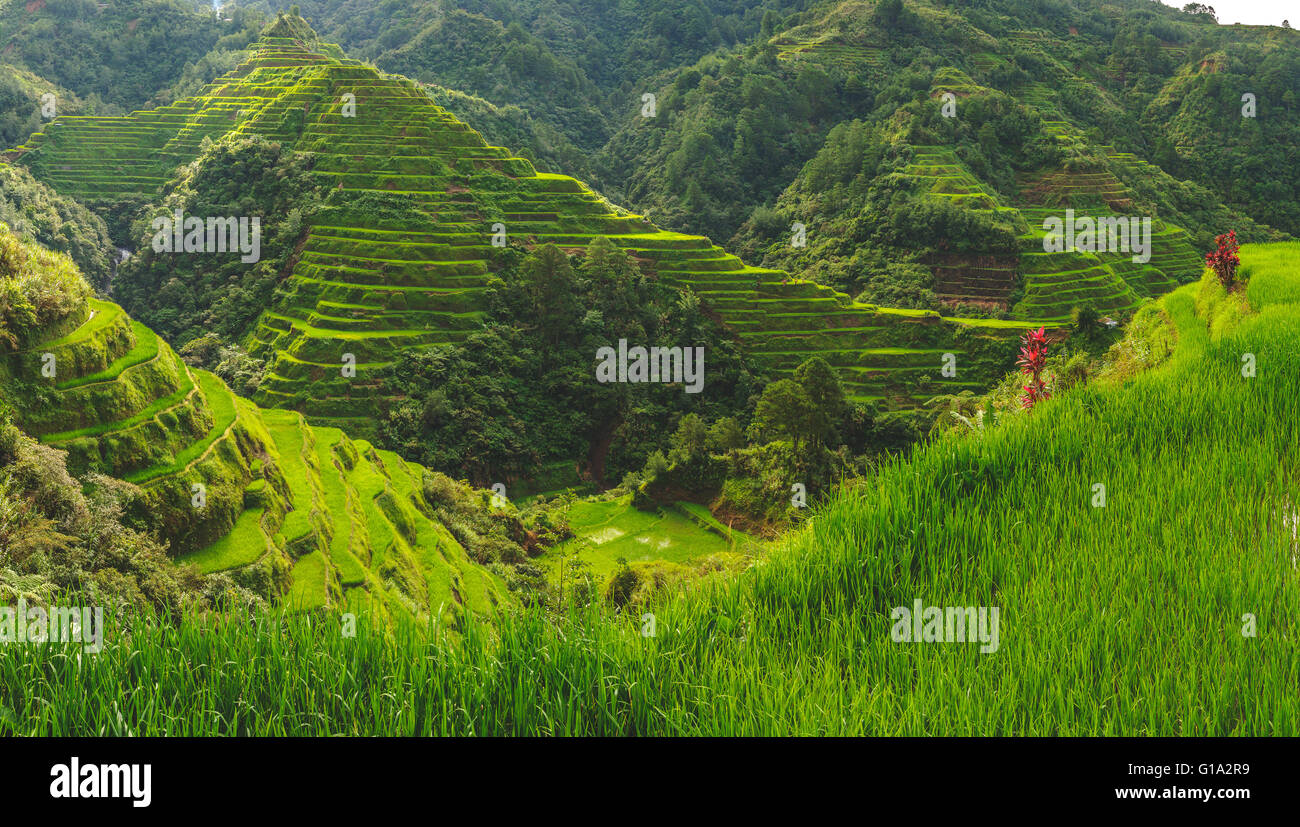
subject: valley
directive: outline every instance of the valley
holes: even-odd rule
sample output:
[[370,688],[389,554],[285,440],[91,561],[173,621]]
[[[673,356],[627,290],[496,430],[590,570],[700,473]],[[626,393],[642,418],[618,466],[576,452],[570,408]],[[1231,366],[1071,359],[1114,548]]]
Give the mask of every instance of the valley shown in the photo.
[[[0,732],[41,735],[576,735],[1199,736],[1295,734],[1296,468],[1300,322],[1299,35],[1287,26],[1219,26],[1212,11],[1131,0],[764,0],[598,3],[585,12],[562,0],[385,4],[346,0],[211,6],[186,0],[131,0],[88,6],[0,1],[0,166],[0,604],[103,607],[108,631],[92,663],[14,646],[0,678]],[[149,701],[118,704],[126,686],[155,686]]]

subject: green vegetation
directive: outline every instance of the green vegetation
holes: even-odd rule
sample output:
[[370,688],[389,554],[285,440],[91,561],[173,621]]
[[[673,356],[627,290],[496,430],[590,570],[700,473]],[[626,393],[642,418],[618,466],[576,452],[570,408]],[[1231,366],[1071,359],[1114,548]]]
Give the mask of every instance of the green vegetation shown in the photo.
[[[25,244],[6,226],[0,226],[0,346],[7,352],[18,351],[30,344],[35,337],[54,329],[61,331],[76,327],[89,316],[82,304],[90,293],[89,286],[83,281],[73,262],[65,256],[48,251],[34,244]],[[83,311],[79,317],[73,315],[74,309]]]
[[29,71],[7,63],[0,63],[0,146],[8,147],[18,145],[33,133],[39,131],[45,118],[42,110],[43,104],[50,100],[46,95],[52,95],[56,109],[69,114],[77,114],[86,109],[85,104],[71,93]]
[[236,569],[256,562],[271,551],[271,544],[262,527],[264,509],[258,507],[245,510],[240,514],[230,532],[209,547],[182,557],[181,561],[186,564],[193,564],[203,574]]
[[[573,178],[535,171],[529,162],[491,145],[436,104],[418,85],[338,57],[336,48],[317,42],[301,18],[281,17],[237,68],[192,98],[120,119],[62,118],[18,151],[17,162],[106,210],[125,203],[155,203],[134,226],[139,252],[123,269],[117,288],[126,306],[182,343],[210,329],[267,365],[243,389],[263,406],[299,409],[316,424],[341,427],[358,436],[377,437],[374,421],[399,417],[389,444],[439,468],[484,479],[490,467],[510,477],[556,457],[576,459],[589,451],[566,443],[566,455],[535,439],[488,434],[473,463],[465,464],[474,436],[430,439],[455,421],[418,423],[423,390],[392,381],[410,360],[440,358],[429,347],[463,346],[451,364],[464,362],[464,348],[491,314],[498,320],[496,278],[512,285],[518,253],[491,243],[499,224],[509,244],[535,250],[550,243],[572,255],[603,238],[636,263],[640,275],[682,292],[686,318],[717,314],[766,370],[786,375],[811,355],[821,355],[840,372],[855,400],[913,409],[931,393],[942,355],[953,352],[964,367],[951,381],[974,391],[1007,369],[1015,326],[971,323],[858,303],[836,290],[768,268],[749,267],[705,238],[658,231],[645,219],[614,206]],[[285,216],[266,228],[266,257],[253,267],[240,265],[236,254],[185,261],[149,250],[148,218],[180,207],[192,214]],[[663,432],[669,423],[657,412],[621,430],[635,445],[617,473],[639,467],[648,451],[635,430]],[[561,432],[565,440],[586,439],[599,454],[611,406],[601,405],[583,422]],[[107,174],[101,152],[90,147],[111,147],[111,158],[131,161],[133,175]],[[159,200],[154,195],[175,163],[188,163]],[[345,112],[344,94],[356,94],[356,113]],[[710,351],[726,365],[734,361],[722,346]],[[503,455],[520,456],[520,468],[503,467]],[[357,375],[344,375],[350,353]],[[707,345],[713,338],[668,345]],[[535,425],[550,420],[543,414],[527,418]],[[669,332],[647,328],[645,339]]]
[[104,221],[97,215],[71,198],[61,195],[36,179],[23,168],[0,163],[0,220],[18,235],[37,242],[49,249],[68,254],[92,283],[104,287],[113,271],[112,265],[117,256]]
[[[706,0],[661,0],[626,3],[577,3],[570,0],[512,0],[508,3],[461,0],[450,4],[427,1],[382,4],[380,14],[363,13],[350,0],[314,0],[294,4],[275,0],[254,0],[248,7],[284,11],[296,5],[327,39],[340,43],[352,56],[367,60],[380,69],[446,88],[434,90],[437,102],[482,132],[494,144],[513,147],[541,169],[590,177],[592,155],[606,141],[624,114],[638,110],[647,77],[693,62],[715,49],[733,46],[770,29],[775,14],[804,4],[790,0],[766,0],[762,3]],[[484,103],[505,116],[484,118]]]
[[[357,15],[358,0],[307,0],[326,32],[354,51],[321,40],[294,7],[257,32],[269,0],[226,21],[172,0],[133,0],[102,10],[76,0],[0,4],[6,78],[0,82],[0,134],[21,142],[0,170],[0,601],[91,600],[124,629],[93,662],[20,651],[3,664],[4,684],[55,689],[7,693],[0,730],[72,735],[127,728],[138,734],[563,734],[1252,735],[1296,732],[1294,634],[1300,319],[1300,222],[1293,180],[1300,42],[1286,29],[1228,26],[1141,0],[968,4],[939,0],[678,0],[577,6],[565,0],[381,3],[388,15]],[[154,220],[176,214],[260,218],[260,259],[168,253],[153,247]],[[705,394],[676,382],[603,382],[600,351],[622,344],[703,349]],[[993,644],[898,642],[894,609],[915,605],[996,609]],[[1151,218],[1151,256],[1052,248],[1045,227],[1070,212],[1105,222]],[[1245,242],[1239,268],[1226,241],[1217,279],[1196,251],[1228,228]],[[53,123],[32,118],[32,100],[48,89],[66,101]],[[155,686],[149,706],[120,707],[122,685]],[[125,69],[144,49],[158,54],[146,72]]]
[[[148,588],[131,577],[146,577],[164,557],[144,556],[138,564],[88,557],[88,576],[107,566],[128,579],[104,584],[105,592],[173,610],[228,599],[249,602],[284,600],[299,609],[347,605],[379,615],[436,616],[455,629],[471,615],[490,617],[521,599],[546,602],[548,590],[540,573],[526,566],[528,558],[570,535],[546,506],[489,513],[484,495],[333,430],[311,428],[296,411],[264,411],[233,393],[215,374],[191,368],[148,327],[130,320],[118,305],[93,298],[71,261],[0,230],[1,340],[7,342],[0,392],[7,443],[17,496],[32,485],[66,485],[82,496],[72,474],[86,480],[110,529],[68,512],[36,520],[16,504],[0,520],[15,539],[14,554],[0,561],[0,572],[12,567],[15,586],[40,595],[78,580],[59,566],[57,555],[79,547],[87,530],[118,532],[132,545],[162,556],[165,540],[181,567]],[[28,477],[23,462],[52,469],[47,483]],[[23,430],[50,446],[33,443]]]
[[[886,18],[873,1],[843,0],[810,4],[746,45],[679,66],[652,79],[661,114],[651,121],[628,109],[620,127],[594,161],[594,183],[615,200],[637,204],[667,227],[728,238],[760,208],[769,208],[803,166],[828,143],[831,130],[856,118],[880,130],[884,146],[907,138],[911,127],[898,116],[923,107],[937,125],[939,140],[911,141],[951,150],[987,191],[1013,197],[1025,162],[1050,165],[1051,132],[1033,130],[1034,121],[1066,123],[1084,137],[1059,160],[1074,174],[1151,163],[1146,176],[1119,169],[1125,184],[1142,190],[1140,207],[1158,203],[1161,217],[1183,227],[1204,247],[1225,204],[1255,220],[1294,234],[1296,193],[1291,183],[1275,184],[1267,171],[1295,164],[1286,154],[1297,141],[1293,101],[1300,58],[1300,35],[1282,28],[1216,26],[1213,20],[1138,0],[1049,6],[1024,0],[998,0],[996,8],[929,0],[885,4],[898,13]],[[1277,109],[1242,118],[1242,92],[1252,92]],[[941,93],[952,92],[957,116],[941,120]],[[989,93],[1011,105],[987,119]],[[1026,138],[1033,153],[1009,166],[1006,148],[1015,156]],[[1265,209],[1263,193],[1279,200]]]
[[[741,249],[763,257],[764,265],[782,267],[856,295],[861,302],[1062,323],[1079,307],[1122,317],[1134,311],[1141,300],[1196,277],[1202,267],[1186,232],[1157,218],[1152,223],[1149,263],[1134,263],[1134,250],[1097,252],[1044,252],[1045,219],[1065,220],[1067,209],[1097,222],[1158,214],[1156,207],[1128,188],[1107,164],[1121,163],[1113,148],[1090,149],[1084,136],[1067,122],[1042,120],[1036,110],[968,80],[954,84],[951,70],[939,70],[925,99],[899,108],[887,127],[855,121],[837,126],[772,209],[758,209],[739,234]],[[953,89],[961,90],[961,118],[944,118],[937,101]],[[809,243],[804,249],[791,246],[788,229],[795,220],[806,224]],[[1270,237],[1270,231],[1232,215],[1254,238]]]
[[[601,583],[606,582],[624,561],[634,565],[648,563],[690,563],[721,555],[752,556],[761,546],[742,531],[728,529],[713,519],[706,509],[690,503],[674,503],[652,512],[630,509],[625,498],[621,500],[595,500],[576,503],[569,513],[569,519],[577,538],[550,550],[540,559],[552,569],[552,578],[557,577],[561,567],[575,556],[590,566],[590,573]],[[723,557],[713,561],[720,567]]]
[[[272,300],[273,291],[304,232],[304,220],[316,210],[321,196],[318,184],[310,174],[312,155],[288,152],[282,145],[259,136],[231,135],[215,142],[206,141],[193,162],[179,169],[168,183],[167,194],[159,203],[146,207],[131,229],[137,253],[123,265],[115,281],[115,296],[136,315],[181,348],[204,333],[214,333],[229,341],[237,340]],[[178,209],[186,216],[245,216],[259,219],[259,260],[251,266],[243,262],[239,246],[233,238],[226,254],[181,256],[154,251],[152,219],[159,216],[172,217]]]
[[[365,625],[345,641],[333,626],[290,620],[252,626],[235,617],[143,626],[93,659],[48,659],[36,649],[18,649],[8,661],[11,679],[24,684],[54,668],[53,686],[76,687],[76,697],[27,698],[13,716],[32,734],[95,732],[117,715],[117,686],[142,668],[159,687],[158,702],[128,721],[137,734],[173,733],[182,719],[188,733],[226,733],[238,710],[242,732],[253,734],[765,734],[1268,735],[1294,732],[1300,721],[1294,694],[1294,525],[1297,375],[1285,360],[1300,344],[1300,274],[1293,245],[1242,247],[1243,267],[1252,271],[1245,295],[1225,293],[1212,278],[1180,288],[1158,302],[1176,345],[1163,363],[1137,374],[1076,387],[975,436],[942,438],[825,505],[807,525],[738,577],[707,582],[656,607],[655,637],[643,637],[639,620],[592,607],[557,625],[540,612],[505,616],[491,635],[471,624],[453,645],[438,629],[400,621],[392,630]],[[928,605],[998,606],[1001,616],[998,651],[981,655],[976,644],[930,645],[892,642],[890,609],[918,598]],[[231,651],[245,652],[248,671],[221,671]],[[1257,355],[1261,371],[1247,379],[1241,371],[1243,352]],[[1242,635],[1244,612],[1257,617],[1257,635]],[[1182,503],[1185,520],[1168,520],[1168,503]],[[1098,482],[1106,486],[1105,507],[1093,506]],[[440,657],[411,657],[432,642]],[[446,708],[474,710],[474,715],[442,715]],[[1250,703],[1242,703],[1239,686],[1251,686]],[[338,670],[340,660],[369,668]]]
[[[485,485],[531,477],[547,462],[578,458],[583,478],[602,485],[640,467],[649,453],[666,445],[663,438],[678,417],[691,411],[715,418],[746,407],[761,384],[723,329],[707,317],[694,297],[649,279],[620,247],[597,235],[581,257],[572,259],[550,244],[526,255],[510,250],[517,263],[504,266],[485,290],[486,327],[455,346],[406,351],[393,366],[386,384],[404,397],[390,413],[382,434],[409,458]],[[635,344],[705,348],[703,385],[708,393],[684,393],[682,383],[635,385],[595,382],[594,356],[601,347],[617,348],[620,339]]]
[[238,8],[226,13],[227,21],[214,18],[210,5],[179,0],[117,0],[99,5],[89,0],[12,0],[0,4],[0,38],[6,45],[5,60],[69,90],[84,100],[92,113],[106,108],[120,110],[141,106],[180,77],[187,64],[198,62],[211,51],[240,47],[256,36],[261,15],[248,15]]

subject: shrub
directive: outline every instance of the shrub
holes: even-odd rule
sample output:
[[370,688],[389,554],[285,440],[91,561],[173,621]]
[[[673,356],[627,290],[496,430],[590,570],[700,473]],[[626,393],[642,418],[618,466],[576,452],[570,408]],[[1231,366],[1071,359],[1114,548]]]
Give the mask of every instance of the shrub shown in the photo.
[[1213,269],[1219,281],[1225,289],[1231,290],[1235,286],[1237,268],[1240,263],[1238,252],[1239,247],[1234,229],[1227,234],[1221,234],[1215,238],[1217,248],[1206,255],[1206,264]]
[[1022,373],[1030,377],[1030,383],[1023,387],[1024,394],[1021,400],[1022,407],[1027,410],[1032,409],[1039,401],[1050,398],[1051,392],[1042,377],[1046,359],[1047,345],[1045,329],[1041,327],[1035,331],[1026,331],[1022,338],[1022,344],[1017,364],[1021,366]]
[[607,602],[617,607],[622,608],[630,603],[640,584],[640,579],[638,573],[624,562],[621,566],[611,577],[606,586],[604,595]]

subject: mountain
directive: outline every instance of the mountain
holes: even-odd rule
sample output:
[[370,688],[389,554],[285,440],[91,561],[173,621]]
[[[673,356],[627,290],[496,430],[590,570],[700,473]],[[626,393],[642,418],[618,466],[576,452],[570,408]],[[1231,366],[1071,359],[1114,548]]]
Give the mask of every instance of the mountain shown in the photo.
[[[769,264],[842,288],[867,301],[915,307],[981,305],[1024,319],[1057,322],[1068,320],[1074,308],[1085,306],[1115,316],[1131,314],[1142,301],[1198,277],[1203,265],[1186,231],[1161,218],[1155,205],[1124,182],[1151,179],[1160,174],[1135,156],[1109,147],[1089,148],[1085,137],[1066,121],[1044,121],[1031,109],[952,70],[939,74],[925,101],[901,107],[892,120],[893,135],[858,120],[832,129],[826,144],[780,196],[770,214],[759,213],[742,227],[736,246]],[[1045,223],[1078,214],[1103,227],[1107,221],[1124,225],[1126,233],[1145,217],[1151,217],[1147,250],[1137,251],[1137,233],[1127,249],[1047,250]],[[1011,162],[997,189],[975,173],[988,161],[965,153],[961,142],[978,134],[1004,135],[997,152]],[[881,261],[900,258],[924,269],[910,291]],[[1215,217],[1248,233],[1268,234],[1244,216],[1220,207]],[[939,115],[935,103],[950,94],[967,115],[955,123]],[[805,249],[793,248],[785,237],[792,221],[803,223],[811,240]]]
[[[832,129],[858,121],[872,126],[876,145],[911,143],[922,152],[952,152],[984,191],[997,194],[1005,206],[1040,206],[1031,177],[1056,173],[1115,175],[1132,203],[1126,208],[1183,227],[1199,250],[1232,219],[1262,241],[1300,230],[1291,212],[1300,201],[1291,182],[1279,182],[1266,170],[1294,168],[1299,122],[1290,101],[1300,80],[1300,33],[1275,27],[1216,26],[1212,19],[1147,2],[1060,2],[1047,7],[1019,0],[871,2],[822,2],[782,19],[770,35],[651,79],[661,115],[649,122],[628,108],[614,136],[594,161],[596,185],[616,200],[637,205],[674,230],[705,231],[738,245],[734,233],[752,218],[762,219],[826,144]],[[962,104],[970,94],[1006,101],[1022,124]],[[916,244],[882,248],[886,260],[923,253]],[[1061,155],[1020,154],[1020,146],[1061,144]],[[944,91],[956,96],[955,117],[940,121]],[[1250,92],[1259,105],[1254,117],[1243,116],[1243,95]],[[929,134],[905,136],[919,118]],[[1024,133],[1024,117],[1036,126]]]
[[[242,734],[279,734],[291,708],[303,734],[700,735],[935,735],[1102,736],[1121,732],[1189,736],[1270,735],[1291,731],[1298,712],[1293,685],[1297,485],[1290,460],[1295,454],[1300,375],[1291,357],[1300,343],[1300,249],[1293,243],[1242,247],[1243,288],[1228,294],[1211,274],[1150,304],[1094,381],[1049,399],[1028,416],[1007,416],[978,436],[944,438],[882,468],[871,483],[842,493],[761,565],[712,587],[684,591],[641,618],[595,612],[552,622],[534,612],[504,618],[496,635],[470,634],[454,646],[407,623],[395,632],[360,628],[357,640],[341,638],[336,625],[303,619],[268,628],[225,618],[181,621],[181,631],[149,626],[94,658],[17,659],[12,680],[36,685],[52,671],[70,691],[57,695],[58,717],[37,715],[47,699],[22,695],[15,713],[42,722],[30,729],[49,734],[88,731],[106,719],[143,660],[159,688],[157,702],[127,719],[137,735],[173,733],[231,734],[237,713]],[[984,615],[983,633],[952,642],[941,627],[916,640],[900,619],[918,603]],[[353,704],[336,699],[390,692],[397,703]],[[1259,373],[1243,376],[1242,353],[1259,355]],[[192,689],[195,671],[214,676],[201,694]],[[246,668],[223,668],[232,652],[246,653]],[[1223,686],[1252,686],[1248,704]]]
[[[168,344],[113,303],[93,297],[70,260],[18,240],[7,228],[0,228],[5,285],[38,298],[36,308],[52,308],[37,316],[16,314],[10,291],[0,335],[10,341],[0,361],[0,407],[9,406],[14,424],[45,446],[65,452],[67,472],[77,478],[100,475],[125,482],[122,500],[127,522],[165,540],[179,565],[195,565],[199,574],[230,573],[235,584],[266,600],[282,599],[300,609],[338,606],[367,607],[382,617],[397,613],[454,617],[465,611],[487,616],[515,600],[502,577],[481,565],[496,559],[487,549],[494,533],[525,530],[505,514],[489,517],[485,496],[333,429],[309,426],[297,412],[264,410],[237,396],[216,375],[189,367]],[[462,539],[480,556],[473,560]]]
[[[279,247],[286,273],[270,273],[258,283],[280,279],[268,309],[240,334],[251,354],[268,359],[271,368],[256,395],[259,404],[302,410],[315,423],[364,428],[396,400],[381,376],[403,350],[462,342],[482,319],[484,289],[501,259],[493,235],[530,247],[547,243],[578,251],[603,236],[662,282],[693,291],[761,362],[780,375],[814,354],[831,355],[854,399],[914,407],[932,387],[979,389],[1007,367],[1008,337],[1027,323],[979,319],[953,321],[928,312],[860,304],[830,288],[774,269],[749,266],[706,238],[661,231],[641,216],[613,205],[572,177],[535,171],[528,161],[485,142],[477,132],[442,109],[416,84],[343,58],[337,47],[319,43],[301,18],[280,17],[244,63],[193,98],[119,118],[64,118],[9,155],[50,185],[118,217],[154,198],[175,165],[194,162],[210,138],[259,136],[311,157],[309,175],[325,195],[323,204],[297,236],[292,251]],[[157,268],[146,234],[118,289],[149,324],[155,320],[144,309],[166,293],[168,266]],[[209,308],[218,296],[166,299],[171,307]],[[963,366],[958,378],[938,378],[947,352]],[[342,368],[356,364],[355,378]]]

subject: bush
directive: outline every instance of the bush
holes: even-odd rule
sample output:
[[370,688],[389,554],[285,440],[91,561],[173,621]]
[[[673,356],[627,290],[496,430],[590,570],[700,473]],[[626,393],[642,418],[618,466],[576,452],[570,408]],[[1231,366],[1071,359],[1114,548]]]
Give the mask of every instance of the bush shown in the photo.
[[629,604],[632,600],[640,585],[640,578],[636,571],[623,562],[621,566],[610,578],[606,586],[604,595],[606,601],[615,606],[621,608]]

